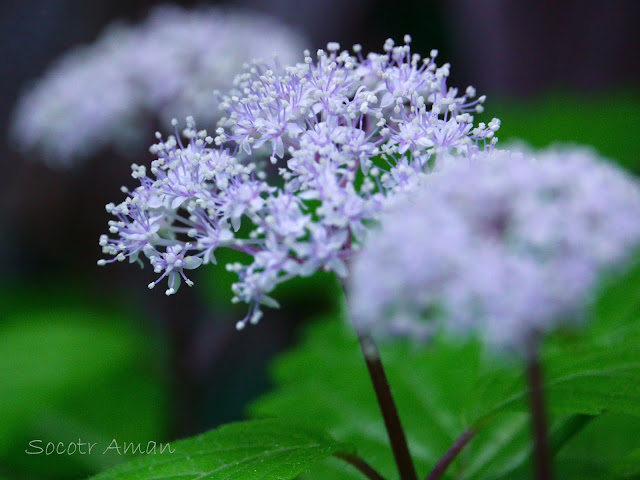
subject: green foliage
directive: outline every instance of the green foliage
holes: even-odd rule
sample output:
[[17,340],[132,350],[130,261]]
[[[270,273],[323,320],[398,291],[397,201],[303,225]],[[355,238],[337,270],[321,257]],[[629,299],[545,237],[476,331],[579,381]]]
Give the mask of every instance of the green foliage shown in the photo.
[[33,302],[25,301],[34,290],[15,287],[0,290],[2,305],[0,311],[0,394],[0,463],[13,477],[21,475],[41,475],[49,478],[85,476],[123,461],[119,455],[102,454],[84,455],[26,455],[30,440],[40,439],[43,447],[49,442],[94,442],[100,445],[107,444],[114,438],[138,441],[163,438],[165,434],[166,394],[150,360],[153,356],[149,338],[131,325],[134,320],[121,311],[97,307],[78,287],[59,285],[40,290]]
[[199,436],[169,444],[174,453],[165,450],[164,454],[150,454],[97,475],[92,480],[106,480],[111,479],[134,480],[178,478],[185,480],[193,479],[210,480],[223,479],[246,480],[285,480],[292,479],[315,463],[337,452],[351,453],[349,448],[319,433],[290,424],[272,420],[259,420],[229,424]]
[[[390,343],[382,349],[382,355],[420,476],[425,475],[465,428],[480,426],[480,431],[446,473],[452,478],[526,478],[531,447],[526,389],[520,362],[491,356],[475,342],[457,343],[451,339],[439,338],[426,348],[399,342]],[[590,417],[606,411],[636,415],[640,413],[640,324],[634,322],[639,288],[637,280],[640,271],[637,267],[621,279],[609,282],[595,308],[596,316],[587,332],[579,336],[558,335],[547,343],[542,356],[548,397],[548,407],[553,419],[552,430],[554,449],[561,452],[565,443],[590,431]],[[339,318],[326,318],[310,327],[301,345],[280,359],[272,370],[277,389],[257,401],[251,408],[252,415],[305,419],[310,423],[327,428],[337,438],[355,445],[360,455],[371,462],[384,475],[393,476],[395,472],[384,428],[355,337]],[[358,478],[357,472],[345,473],[344,466],[331,461],[314,470],[309,478]],[[634,440],[640,447],[640,436]]]
[[[605,281],[594,309],[595,319],[578,340],[561,334],[547,343],[543,355],[545,371],[545,387],[551,412],[558,414],[580,414],[595,415],[606,411],[640,415],[640,325],[636,319],[640,310],[640,265],[634,260],[634,267],[623,276],[613,276]],[[482,400],[478,405],[476,416],[489,415],[497,411],[511,409],[527,411],[527,393],[523,375],[516,371],[499,371],[487,378],[482,388]]]
[[576,143],[593,146],[603,155],[614,159],[635,172],[640,174],[640,137],[630,133],[630,126],[640,124],[640,98],[637,94],[625,93],[602,95],[593,97],[562,93],[556,93],[537,100],[524,103],[502,101],[490,98],[487,104],[487,110],[482,119],[489,120],[492,116],[502,119],[502,125],[498,134],[501,145],[516,139],[525,140],[535,147],[543,147],[557,142]]
[[[339,311],[339,303],[341,288],[334,273],[319,271],[308,277],[299,277],[294,280],[279,284],[270,296],[276,299],[284,309],[298,312],[304,310],[320,311],[333,313]],[[197,292],[204,302],[211,306],[215,311],[227,314],[232,319],[238,320],[245,315],[247,308],[246,304],[233,305],[230,300],[233,296],[231,285],[237,281],[237,274],[227,271],[224,267],[227,263],[236,262],[247,262],[249,258],[246,254],[226,248],[222,248],[216,252],[217,265],[194,272]]]
[[210,266],[196,270],[192,275],[196,286],[196,290],[202,299],[216,311],[240,315],[238,319],[244,317],[240,313],[243,309],[246,310],[246,305],[235,307],[231,302],[233,295],[231,286],[237,279],[237,274],[226,270],[225,265],[236,262],[247,263],[250,259],[249,255],[227,248],[221,248],[215,251],[216,265]]
[[631,453],[628,457],[623,460],[619,466],[615,469],[615,473],[610,477],[619,480],[640,480],[640,448]]
[[573,479],[590,480],[609,478],[611,471],[616,469],[625,462],[625,458],[636,448],[640,445],[640,418],[635,416],[614,414],[604,414],[595,418],[558,453],[557,460],[556,477]]
[[[279,361],[273,372],[278,388],[255,403],[251,410],[254,415],[304,419],[316,426],[324,426],[337,438],[355,445],[360,456],[366,459],[385,476],[394,477],[395,469],[378,406],[356,340],[340,320],[324,319],[309,330],[302,345]],[[477,345],[435,346],[430,349],[419,349],[405,344],[396,344],[383,349],[382,355],[403,422],[407,429],[408,439],[421,476],[425,475],[470,423],[461,412],[469,409],[469,395],[475,382],[482,355]],[[528,420],[526,414],[512,414],[502,418],[493,425],[484,429],[470,447],[480,442],[484,448],[465,451],[465,460],[454,465],[449,472],[471,479],[488,470],[508,468],[527,443],[526,427]],[[361,478],[355,470],[346,474],[344,466],[333,461],[313,470],[310,478]]]
[[[549,349],[544,356],[545,370],[545,383],[550,411],[557,414],[577,413],[595,415],[607,411],[640,415],[640,357],[638,347],[638,331],[636,330],[614,340],[604,341],[598,344],[577,345],[565,349],[555,348]],[[527,391],[522,377],[517,375],[509,375],[506,371],[503,375],[495,376],[483,388],[484,395],[482,401],[479,415],[512,409],[523,411],[527,409]]]

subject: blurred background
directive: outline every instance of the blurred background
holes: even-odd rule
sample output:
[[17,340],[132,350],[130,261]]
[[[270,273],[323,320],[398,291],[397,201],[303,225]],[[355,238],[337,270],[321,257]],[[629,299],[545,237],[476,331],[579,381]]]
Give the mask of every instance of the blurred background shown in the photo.
[[[231,307],[229,286],[234,278],[221,268],[200,269],[194,276],[197,285],[167,299],[162,289],[147,290],[154,273],[118,264],[99,269],[95,264],[101,254],[97,238],[107,230],[106,202],[121,200],[120,184],[132,185],[127,164],[151,162],[145,147],[154,142],[154,127],[169,132],[167,125],[152,122],[134,159],[126,158],[110,146],[69,167],[60,168],[21,148],[21,135],[8,135],[17,99],[71,48],[94,42],[112,21],[141,22],[159,2],[148,0],[30,0],[0,3],[1,134],[0,221],[0,479],[78,479],[123,460],[117,456],[28,456],[23,453],[31,439],[63,441],[166,441],[198,433],[241,417],[247,402],[269,387],[267,365],[273,356],[295,342],[299,325],[315,316],[338,309],[341,290],[328,274],[288,283],[275,294],[283,308],[267,312],[260,324],[237,333],[234,323],[244,316],[244,306]],[[306,47],[314,50],[336,40],[346,47],[360,42],[366,51],[379,51],[388,36],[400,42],[405,33],[412,34],[414,50],[426,55],[433,48],[440,50],[439,63],[452,63],[451,85],[463,88],[470,84],[487,97],[485,118],[501,117],[500,142],[521,139],[539,148],[559,141],[586,144],[640,174],[640,54],[640,3],[634,0],[568,1],[451,0],[429,1],[337,0],[248,0],[233,2],[173,2],[186,9],[212,5],[265,14],[295,30]]]

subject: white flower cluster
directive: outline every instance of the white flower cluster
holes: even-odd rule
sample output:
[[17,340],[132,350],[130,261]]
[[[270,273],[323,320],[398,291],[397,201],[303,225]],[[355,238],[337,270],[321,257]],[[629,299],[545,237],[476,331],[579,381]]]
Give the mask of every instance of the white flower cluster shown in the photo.
[[539,336],[564,322],[581,322],[601,272],[618,267],[640,243],[640,188],[635,180],[587,150],[550,150],[536,155],[494,150],[451,163],[441,171],[430,175],[421,189],[400,201],[385,213],[380,230],[354,262],[349,291],[350,305],[356,327],[364,332],[426,338],[438,327],[454,333],[477,332],[496,346],[518,349],[525,348]]
[[[108,204],[108,210],[118,217],[109,226],[116,238],[101,237],[102,250],[116,261],[149,259],[160,277],[169,279],[168,295],[176,291],[181,279],[188,281],[184,271],[215,260],[214,251],[221,246],[250,254],[252,263],[227,265],[240,279],[233,287],[235,300],[250,303],[249,314],[237,326],[260,320],[260,304],[275,305],[268,295],[278,284],[296,276],[307,276],[322,268],[343,277],[347,276],[347,261],[363,242],[371,222],[376,220],[384,203],[428,175],[438,157],[449,155],[469,156],[495,143],[499,120],[474,126],[471,113],[482,110],[483,97],[476,99],[473,87],[461,95],[446,84],[450,66],[436,67],[435,52],[425,59],[410,51],[408,35],[400,47],[387,40],[383,54],[370,54],[364,59],[356,45],[354,56],[332,42],[326,51],[320,49],[315,60],[306,51],[304,62],[279,70],[257,62],[236,79],[236,89],[222,99],[220,107],[226,111],[214,138],[197,129],[191,117],[184,131],[154,145],[150,151],[157,156],[149,169],[134,164],[133,175],[141,183],[121,205]],[[258,153],[265,149],[271,152],[271,162],[277,165],[279,178],[267,180],[264,157]]]
[[140,147],[158,126],[166,127],[174,116],[197,115],[201,122],[215,122],[219,117],[214,90],[228,91],[245,62],[257,59],[270,59],[275,53],[284,64],[299,60],[305,42],[297,32],[270,18],[247,12],[209,8],[189,11],[174,7],[162,6],[154,9],[145,21],[138,25],[114,24],[107,28],[94,44],[74,49],[56,62],[42,78],[19,99],[12,121],[12,137],[18,147],[28,151],[35,151],[52,165],[65,165],[109,147],[125,155],[140,154]]

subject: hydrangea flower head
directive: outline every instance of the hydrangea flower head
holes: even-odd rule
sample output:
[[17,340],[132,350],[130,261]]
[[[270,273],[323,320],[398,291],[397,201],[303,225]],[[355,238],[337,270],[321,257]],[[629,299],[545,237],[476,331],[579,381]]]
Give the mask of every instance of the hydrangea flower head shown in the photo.
[[640,242],[640,188],[632,178],[587,150],[550,150],[533,157],[529,154],[494,150],[448,164],[428,177],[420,189],[389,208],[381,222],[382,227],[355,261],[350,284],[350,305],[357,328],[365,332],[426,338],[439,326],[453,333],[478,332],[494,345],[516,349],[537,343],[533,340],[564,322],[579,322],[585,318],[585,309],[602,272],[621,265]]
[[[436,158],[453,154],[464,158],[495,144],[499,121],[474,126],[472,113],[482,109],[483,97],[476,99],[472,87],[460,96],[457,90],[447,86],[449,66],[436,67],[434,51],[426,60],[410,51],[408,36],[402,46],[385,43],[385,53],[362,56],[358,45],[351,54],[332,42],[314,58],[306,51],[303,62],[279,70],[263,63],[254,63],[235,80],[235,90],[222,98],[220,106],[225,112],[214,137],[196,128],[193,118],[187,120],[187,129],[155,144],[150,150],[156,157],[149,170],[134,164],[133,175],[141,183],[122,204],[107,206],[118,218],[109,227],[115,238],[102,237],[100,244],[113,261],[150,259],[161,279],[169,278],[168,294],[175,293],[179,279],[186,280],[185,268],[215,262],[215,249],[225,246],[249,254],[252,262],[227,265],[240,278],[233,288],[235,300],[250,303],[249,314],[237,326],[260,320],[260,304],[277,305],[268,295],[276,285],[293,277],[310,275],[321,269],[346,277],[348,260],[360,246],[385,203],[429,175]],[[272,162],[277,170],[270,178],[266,171]]]
[[177,7],[162,6],[153,9],[147,19],[138,25],[115,24],[108,27],[94,44],[74,49],[58,60],[41,79],[19,99],[12,121],[12,135],[19,147],[27,151],[36,151],[53,165],[66,164],[109,147],[123,154],[140,154],[148,136],[160,125],[166,127],[174,116],[197,115],[201,122],[215,122],[219,117],[214,90],[228,90],[245,62],[256,59],[270,59],[275,53],[280,61],[287,63],[298,60],[305,41],[298,33],[268,17],[242,11],[206,9],[188,11]]

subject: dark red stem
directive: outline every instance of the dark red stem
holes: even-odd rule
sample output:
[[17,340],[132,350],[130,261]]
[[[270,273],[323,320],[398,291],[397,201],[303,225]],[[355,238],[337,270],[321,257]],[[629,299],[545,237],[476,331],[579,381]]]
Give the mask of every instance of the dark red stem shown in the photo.
[[531,355],[527,368],[527,375],[529,387],[529,393],[532,423],[532,430],[534,442],[534,464],[537,480],[552,480],[552,469],[547,427],[543,387],[543,377],[541,367],[536,355]]
[[370,465],[362,459],[355,455],[337,453],[335,456],[345,461],[353,466],[371,480],[387,480],[379,473]]
[[427,480],[436,480],[441,478],[441,477],[449,466],[455,459],[460,452],[467,444],[476,433],[476,429],[466,429],[455,441],[436,465],[426,479]]
[[417,480],[417,474],[409,450],[404,430],[401,424],[397,410],[380,357],[378,349],[372,337],[368,336],[360,336],[359,341],[384,421],[397,467],[400,475],[400,480]]

